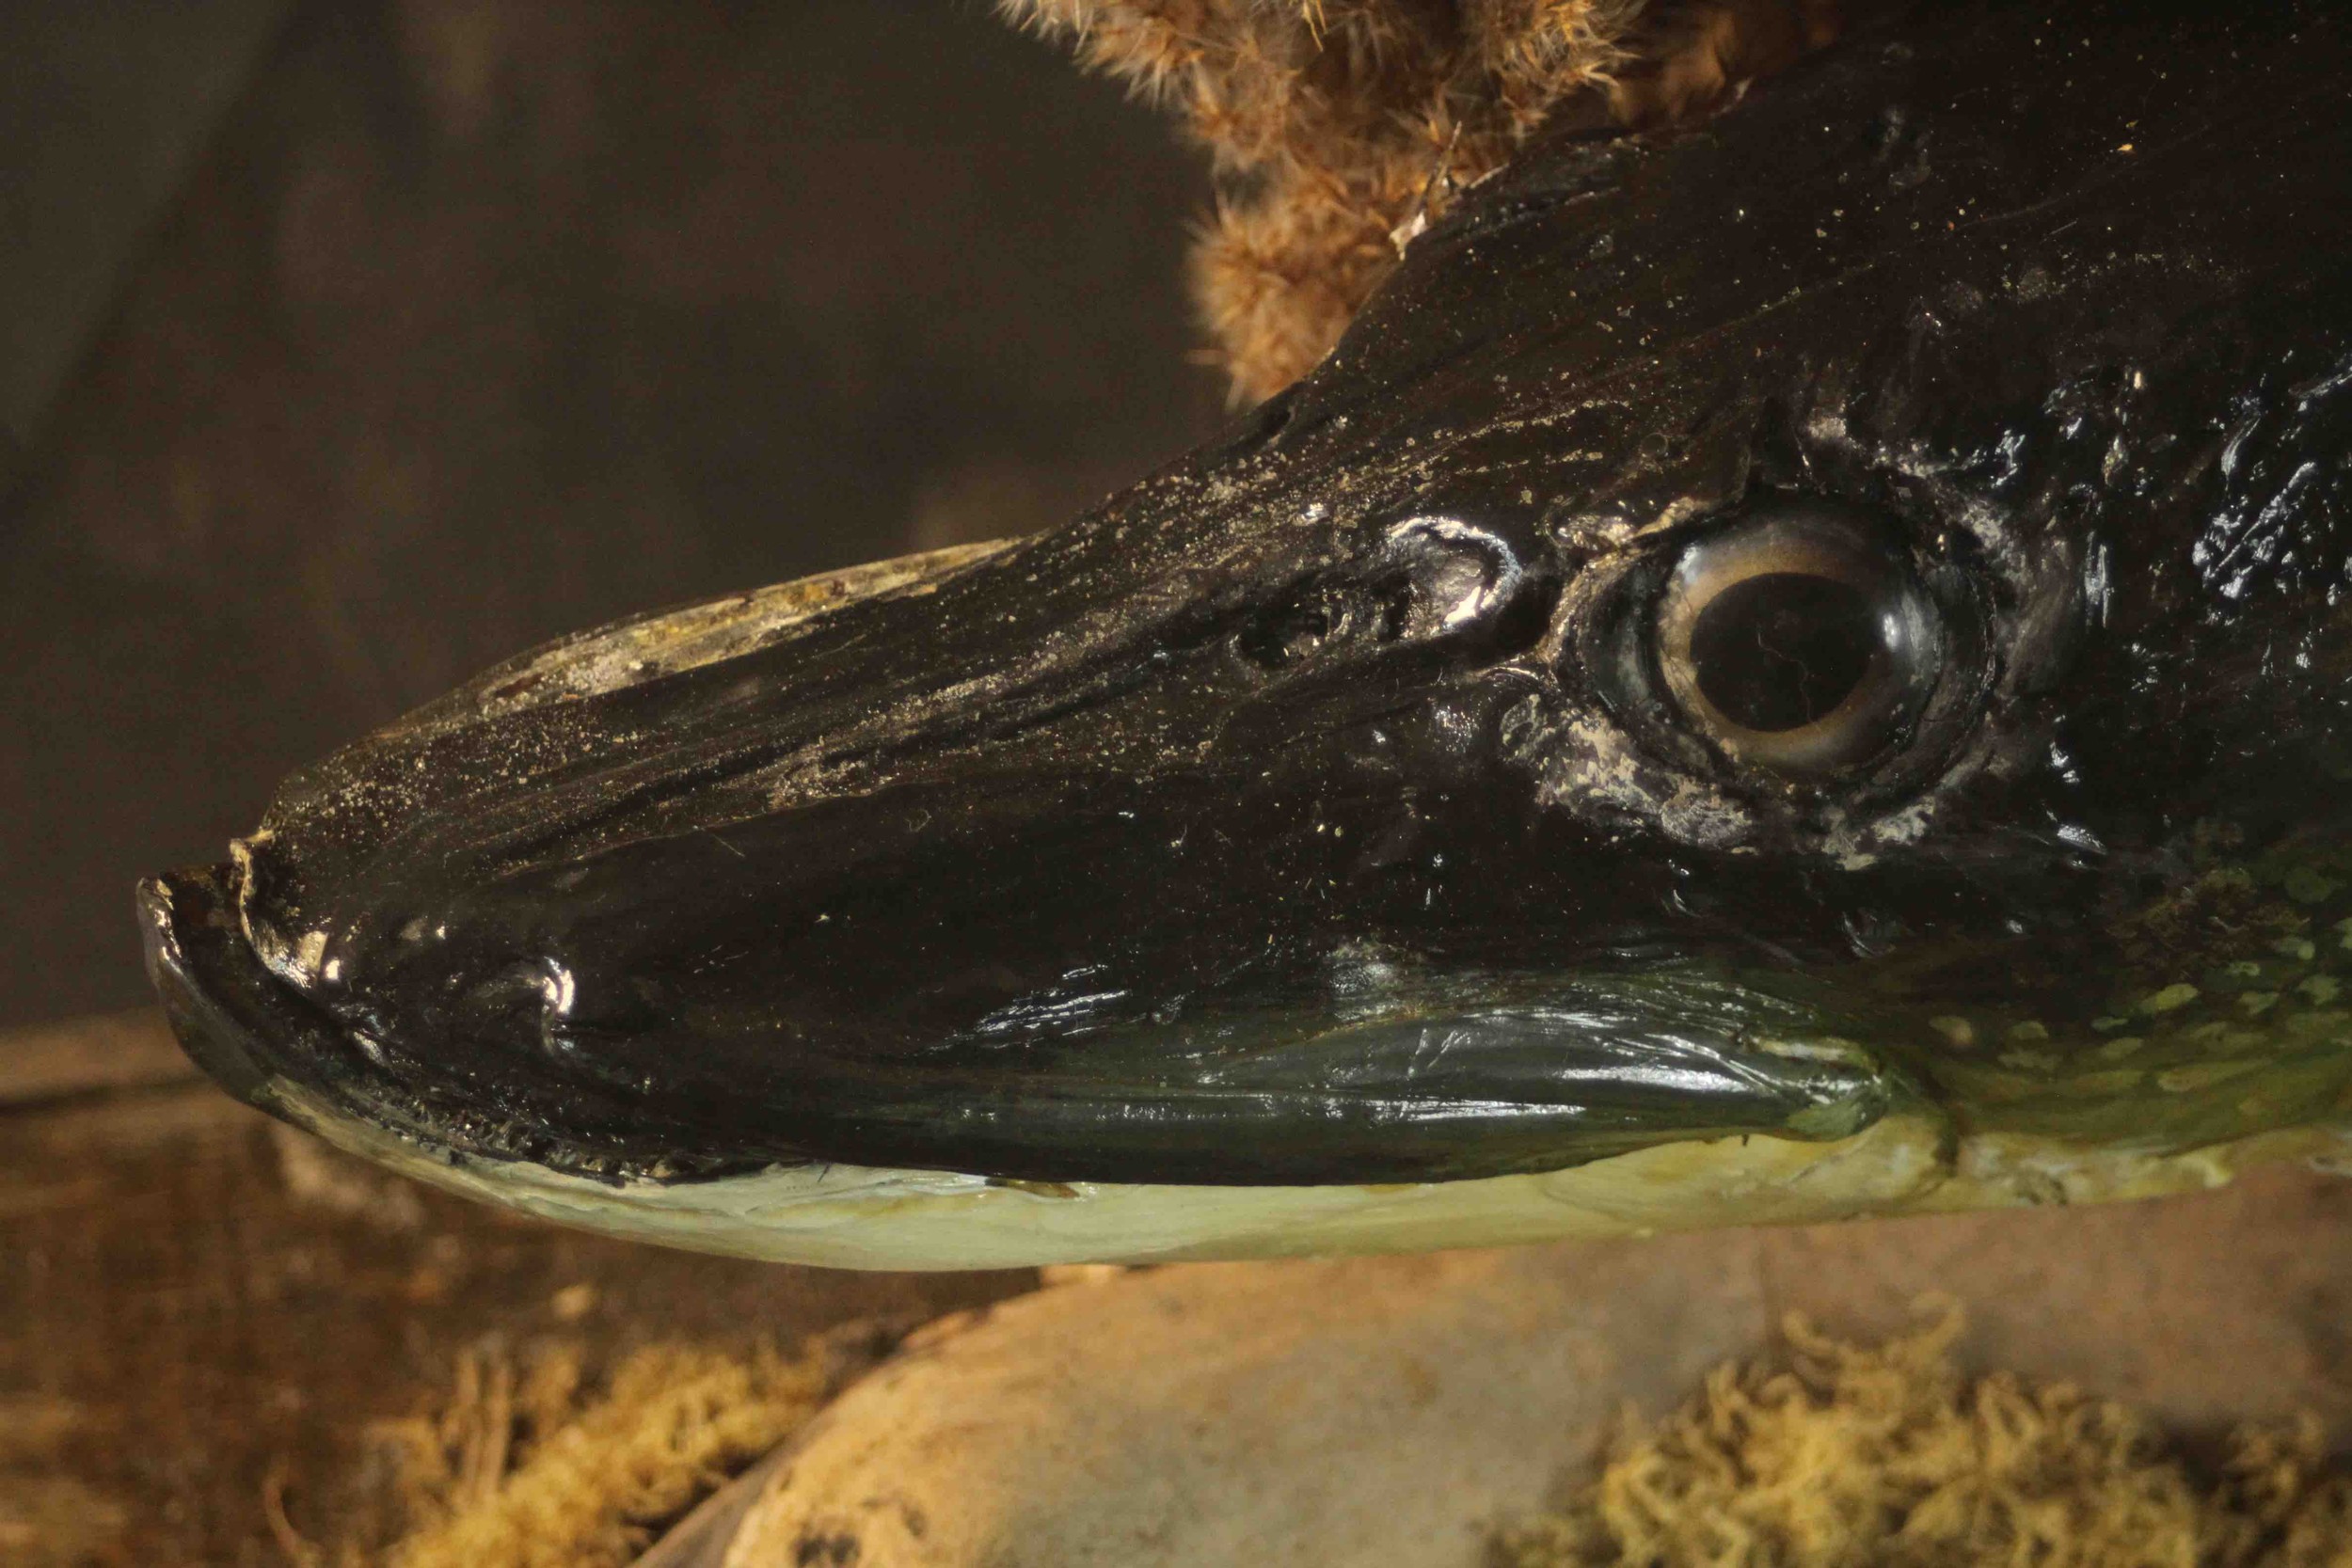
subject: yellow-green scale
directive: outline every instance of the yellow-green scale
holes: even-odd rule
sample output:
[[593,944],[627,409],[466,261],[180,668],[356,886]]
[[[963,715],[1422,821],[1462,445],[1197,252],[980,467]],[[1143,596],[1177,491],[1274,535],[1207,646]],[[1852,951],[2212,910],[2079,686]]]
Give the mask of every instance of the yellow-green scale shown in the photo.
[[2116,984],[2106,1012],[2079,1024],[1976,1011],[1931,1021],[1912,1059],[1964,1132],[2017,1132],[2171,1152],[2284,1127],[2352,1122],[2352,849],[2330,854],[2281,853],[2204,876],[2202,886],[2251,892],[2232,909],[2233,918],[2201,920],[2162,945],[2140,948],[2133,973]]

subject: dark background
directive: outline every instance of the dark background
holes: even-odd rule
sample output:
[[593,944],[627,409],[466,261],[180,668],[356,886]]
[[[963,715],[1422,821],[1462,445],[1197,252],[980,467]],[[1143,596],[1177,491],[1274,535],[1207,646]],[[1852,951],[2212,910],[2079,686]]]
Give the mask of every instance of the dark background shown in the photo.
[[221,856],[283,773],[526,644],[624,612],[922,546],[1047,526],[1203,436],[1222,415],[1179,284],[1184,234],[1206,200],[1205,177],[1163,123],[972,0],[86,0],[0,8],[0,1027],[144,1002],[129,903],[142,872]]
[[1206,175],[1161,122],[972,0],[31,0],[0,8],[0,1561],[36,1568],[339,1560],[409,1526],[378,1425],[445,1407],[467,1364],[523,1365],[548,1344],[583,1357],[592,1384],[633,1345],[674,1341],[736,1351],[853,1323],[882,1333],[1035,1286],[1036,1275],[856,1275],[694,1257],[566,1232],[345,1163],[193,1079],[151,1011],[90,1016],[147,1003],[130,900],[139,874],[222,855],[285,772],[530,643],[629,611],[928,546],[1046,527],[1200,438],[1222,416],[1179,288],[1185,231],[1207,200]]

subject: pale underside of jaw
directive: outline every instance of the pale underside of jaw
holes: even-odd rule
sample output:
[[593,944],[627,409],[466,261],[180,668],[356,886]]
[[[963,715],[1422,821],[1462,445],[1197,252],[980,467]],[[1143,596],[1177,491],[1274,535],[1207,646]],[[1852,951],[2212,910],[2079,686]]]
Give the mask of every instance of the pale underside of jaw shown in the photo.
[[2330,1167],[2352,1160],[2352,1126],[2280,1129],[2177,1153],[2098,1148],[2011,1132],[1958,1137],[1931,1116],[1895,1115],[1849,1138],[1818,1144],[1755,1135],[1670,1144],[1550,1172],[1459,1180],[1382,1185],[1224,1186],[1136,1183],[1009,1183],[962,1173],[826,1164],[786,1166],[699,1181],[598,1181],[523,1161],[491,1161],[440,1151],[350,1116],[301,1086],[279,1081],[267,1097],[294,1119],[344,1151],[457,1194],[570,1227],[680,1248],[772,1261],[869,1270],[966,1270],[1080,1262],[1150,1262],[1429,1250],[1963,1210],[2128,1200],[2216,1187],[2256,1166],[2293,1160]]

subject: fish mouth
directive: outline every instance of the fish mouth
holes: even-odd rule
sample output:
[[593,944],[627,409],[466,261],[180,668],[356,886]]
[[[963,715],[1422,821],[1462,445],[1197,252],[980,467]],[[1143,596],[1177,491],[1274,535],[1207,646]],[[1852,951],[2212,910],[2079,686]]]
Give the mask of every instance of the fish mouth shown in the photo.
[[[2352,1063],[2319,1008],[2275,1052],[2164,994],[2131,1018],[2027,1025],[2013,955],[2000,951],[1900,982],[1696,923],[1670,935],[1628,920],[1700,863],[1623,847],[1525,806],[1523,780],[1460,760],[1495,689],[1514,690],[1515,637],[1398,650],[1240,701],[1211,691],[1251,767],[1240,777],[1196,740],[1176,749],[1195,767],[1067,767],[1072,725],[1108,748],[1142,707],[1160,755],[1176,705],[1140,683],[1077,681],[1107,700],[1052,693],[1041,722],[921,752],[926,767],[776,805],[774,772],[753,793],[705,761],[687,795],[615,787],[608,746],[640,766],[651,734],[700,758],[715,685],[742,700],[741,649],[805,643],[759,690],[817,689],[911,586],[946,643],[972,618],[989,626],[1028,575],[1015,551],[870,568],[862,594],[812,591],[691,608],[524,657],[292,783],[233,862],[153,878],[139,897],[151,974],[189,1053],[230,1093],[346,1148],[462,1191],[569,1222],[680,1245],[849,1266],[938,1266],[1420,1246],[2197,1186],[2256,1150],[2333,1151]],[[1256,610],[1171,643],[1226,663],[1264,634]],[[1710,867],[1785,901],[1785,868],[1731,856]],[[841,724],[819,727],[827,780],[855,769]],[[2243,989],[2301,982],[2242,961]],[[1448,553],[1428,580],[1484,582]],[[359,807],[418,777],[396,813]],[[1267,747],[1266,725],[1327,742]]]
[[[233,862],[151,878],[138,899],[152,980],[190,1056],[236,1097],[354,1153],[468,1196],[621,1236],[744,1256],[849,1267],[954,1268],[1459,1245],[1745,1219],[1809,1219],[1887,1203],[1941,1182],[1950,1132],[1902,1071],[1836,1027],[1854,1023],[1792,990],[1658,961],[1593,965],[1580,979],[1508,962],[1488,918],[1483,957],[1414,955],[1327,918],[1286,923],[1265,892],[1303,874],[1289,861],[1251,884],[1239,864],[1348,842],[1339,801],[1295,820],[1282,800],[1096,772],[1057,795],[1002,765],[930,783],[924,811],[887,788],[830,798],[769,841],[724,824],[622,837],[552,865],[517,855],[501,875],[431,881],[434,908],[334,914],[328,873],[366,891],[403,885],[379,848],[344,872],[335,859],[379,820],[354,820],[372,781],[412,776],[415,752],[511,758],[529,714],[555,715],[576,739],[602,699],[669,683],[672,702],[725,674],[725,657],[643,658],[683,627],[728,651],[855,608],[875,594],[825,597],[818,614],[746,628],[765,610],[705,606],[518,659],[292,784]],[[725,964],[646,956],[645,940],[749,931],[743,890],[756,889],[798,933],[853,933],[817,959],[742,966],[768,986],[760,1007],[721,1006]],[[616,977],[688,974],[708,980],[628,1037],[550,1038]],[[372,934],[389,934],[394,954],[478,954],[497,931],[499,957],[361,988]],[[473,824],[498,814],[480,791],[507,768],[488,762],[434,771],[452,802],[408,802]],[[1013,855],[1041,887],[1075,890],[1027,923],[1001,915],[1024,897],[977,875]],[[1116,876],[1119,843],[1149,845],[1152,896],[1104,903],[1084,895]],[[636,946],[552,932],[548,910],[616,911]],[[1189,810],[1192,834],[1232,848],[1168,882]],[[1416,882],[1374,903],[1420,908],[1430,933],[1456,927]],[[449,1009],[486,974],[514,977],[482,1012]],[[937,583],[934,562],[876,567],[867,582]],[[939,969],[950,942],[984,958],[982,980]],[[835,883],[810,895],[812,845],[834,846]],[[1102,960],[1073,979],[1064,950],[1077,929]],[[942,895],[979,884],[987,921]],[[1239,963],[1231,938],[1242,911],[1257,922]],[[1471,844],[1451,841],[1456,874],[1475,871]],[[1063,849],[1040,845],[1040,821],[1059,824]],[[1263,952],[1269,919],[1288,950]]]
[[[1375,702],[1363,705],[1360,659],[1233,701],[1214,673],[1253,659],[1268,618],[1296,615],[1295,583],[1142,650],[1117,637],[1036,694],[1009,683],[979,706],[933,695],[981,679],[952,669],[896,700],[925,717],[874,722],[885,701],[858,687],[830,698],[851,723],[802,725],[798,752],[776,742],[774,715],[882,642],[858,623],[895,615],[918,583],[927,615],[994,625],[1006,592],[963,560],[882,563],[836,600],[785,615],[790,595],[676,611],[516,660],[293,783],[232,863],[154,878],[140,894],[151,973],[191,1055],[234,1094],[316,1128],[327,1110],[453,1159],[521,1163],[594,1180],[682,1182],[780,1166],[932,1170],[1000,1181],[1298,1187],[1457,1180],[1556,1170],[1662,1144],[1757,1135],[1820,1143],[1851,1136],[1917,1097],[1905,1072],[1856,1039],[1859,1024],[1787,977],[1636,951],[1639,935],[1596,916],[1585,871],[1499,879],[1496,860],[1534,851],[1555,868],[1591,858],[1582,837],[1537,847],[1545,825],[1481,768],[1455,768],[1441,810],[1411,805],[1434,777],[1408,753],[1457,735],[1498,650],[1454,637],[1510,575],[1492,546],[1417,528],[1431,558],[1407,562],[1450,599],[1400,610],[1393,552],[1375,591],[1437,645],[1413,656],[1408,626],[1374,639]],[[705,761],[746,697],[742,649],[790,634],[807,644],[756,690],[767,743],[754,760]],[[1185,721],[1323,731],[1270,751],[1255,737],[1168,740]],[[672,750],[654,786],[614,784],[657,734]]]

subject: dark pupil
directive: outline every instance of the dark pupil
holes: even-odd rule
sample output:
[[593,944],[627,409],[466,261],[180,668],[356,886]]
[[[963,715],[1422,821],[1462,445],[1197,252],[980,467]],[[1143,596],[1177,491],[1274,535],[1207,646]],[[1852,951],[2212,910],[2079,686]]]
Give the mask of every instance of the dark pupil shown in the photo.
[[1691,640],[1692,673],[1702,694],[1727,721],[1750,730],[1768,733],[1790,730],[1812,722],[1835,710],[1865,678],[1883,645],[1879,618],[1866,594],[1842,581],[1805,574],[1773,573],[1746,578],[1717,594],[1697,616]]

